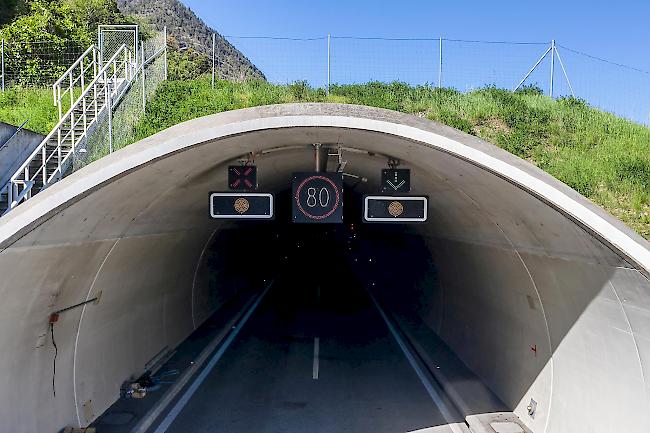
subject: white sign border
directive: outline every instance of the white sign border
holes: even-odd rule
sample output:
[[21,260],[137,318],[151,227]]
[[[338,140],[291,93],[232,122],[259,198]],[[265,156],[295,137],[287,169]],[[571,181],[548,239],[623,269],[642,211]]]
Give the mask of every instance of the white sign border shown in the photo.
[[[210,192],[210,214],[211,218],[216,219],[274,219],[274,196],[270,193],[250,193]],[[214,197],[233,197],[231,196],[242,197],[269,197],[270,213],[267,215],[244,215],[232,214],[224,215],[215,215],[213,212],[213,201]]]
[[[418,223],[426,222],[428,217],[428,196],[394,196],[374,195],[364,196],[364,221],[369,222],[390,222],[394,223],[407,222],[420,222]],[[423,218],[371,218],[368,214],[368,203],[370,199],[380,200],[423,201],[425,205],[424,208],[424,214]]]

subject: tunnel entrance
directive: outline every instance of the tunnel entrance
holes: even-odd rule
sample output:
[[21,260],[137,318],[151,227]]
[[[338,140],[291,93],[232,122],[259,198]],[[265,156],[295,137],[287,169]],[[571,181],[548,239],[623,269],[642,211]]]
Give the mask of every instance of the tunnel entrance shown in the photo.
[[[146,430],[152,432],[193,432],[226,431],[234,433],[251,432],[364,432],[387,433],[424,431],[449,432],[465,431],[464,417],[431,370],[442,370],[483,390],[474,396],[487,412],[508,411],[506,407],[425,324],[408,318],[412,311],[412,296],[406,294],[423,284],[437,284],[437,272],[426,242],[413,226],[402,224],[363,224],[362,219],[363,195],[355,191],[358,181],[344,183],[344,224],[295,224],[291,214],[292,191],[286,189],[276,194],[276,219],[268,222],[236,222],[218,232],[206,248],[204,277],[213,283],[211,299],[227,291],[221,286],[240,286],[240,295],[260,297],[260,301],[237,335],[215,360],[191,392],[180,392],[182,404],[171,405],[161,417],[162,421]],[[105,433],[130,432],[135,419],[125,426],[114,424],[115,414],[129,412],[130,401],[119,401],[93,424]],[[428,333],[428,345],[447,355],[433,363],[411,341]],[[261,259],[266,260],[263,268],[255,263]]]
[[[307,431],[326,431],[322,423],[350,431],[429,428],[458,431],[517,431],[547,433],[620,431],[642,433],[650,422],[648,386],[650,326],[649,244],[607,213],[539,169],[479,139],[424,119],[379,109],[333,104],[289,104],[227,112],[178,125],[112,154],[63,179],[0,218],[0,315],[3,325],[0,335],[0,416],[7,431],[50,431],[102,422],[100,433],[137,425],[140,433],[157,429],[165,418],[176,432],[198,415],[197,432],[226,422],[239,431],[264,422]],[[346,171],[369,182],[345,182],[344,224],[315,226],[288,223],[290,174],[314,170],[313,143],[345,151]],[[260,189],[279,198],[274,222],[231,223],[208,218],[208,192],[227,189],[227,167],[253,155],[260,174]],[[380,173],[392,159],[411,170],[412,194],[429,196],[426,223],[390,226],[357,223],[361,197],[380,191]],[[121,406],[121,385],[176,359],[178,374],[136,403],[138,410]],[[154,408],[156,394],[169,401],[164,410]],[[313,379],[316,337],[318,341],[318,380]],[[338,171],[335,157],[323,167],[328,172]],[[182,398],[188,388],[205,399]],[[145,427],[134,414],[154,419]],[[50,319],[56,311],[64,311],[53,324]],[[242,401],[247,392],[260,398]],[[226,365],[231,375],[218,374]]]

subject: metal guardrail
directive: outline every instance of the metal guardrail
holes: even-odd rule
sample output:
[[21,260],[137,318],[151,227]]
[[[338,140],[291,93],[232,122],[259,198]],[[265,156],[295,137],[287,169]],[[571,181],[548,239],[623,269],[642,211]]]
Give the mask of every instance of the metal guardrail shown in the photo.
[[131,51],[123,44],[119,49],[88,84],[67,112],[61,118],[59,122],[14,174],[3,191],[7,196],[7,211],[13,208],[21,202],[31,197],[34,192],[40,191],[61,178],[79,142],[84,139],[89,128],[95,122],[99,115],[107,106],[115,95],[119,94],[123,87],[131,81],[136,67],[133,63],[133,56]]
[[[82,155],[91,148],[108,143],[109,154],[112,150],[113,132],[112,124],[115,119],[123,123],[126,118],[133,119],[127,113],[135,106],[134,101],[142,95],[141,111],[145,111],[147,99],[160,81],[156,74],[162,73],[163,81],[167,76],[167,35],[166,28],[161,34],[148,40],[148,50],[141,41],[140,56],[135,56],[131,46],[123,43],[106,62],[95,44],[89,47],[66,71],[53,85],[53,101],[59,112],[59,122],[0,189],[0,214],[5,213],[62,178],[71,170],[75,169],[77,158],[83,159]],[[131,127],[132,119],[117,128],[121,135]],[[162,66],[153,66],[153,62],[162,56]],[[154,67],[153,78],[150,79],[147,67]],[[69,98],[70,108],[63,112]],[[128,96],[137,88],[137,95]],[[124,137],[119,137],[118,142],[123,143]],[[147,84],[148,80],[152,81],[151,87]]]
[[74,106],[74,100],[75,88],[79,87],[82,94],[86,89],[86,81],[89,77],[91,81],[98,75],[99,61],[99,50],[95,45],[91,45],[68,69],[53,85],[53,97],[54,105],[58,107],[60,120],[63,115],[63,99],[68,93],[70,100],[70,106]]
[[0,150],[7,146],[8,143],[22,130],[27,123],[28,123],[29,119],[28,119],[24,121],[4,143],[0,145]]

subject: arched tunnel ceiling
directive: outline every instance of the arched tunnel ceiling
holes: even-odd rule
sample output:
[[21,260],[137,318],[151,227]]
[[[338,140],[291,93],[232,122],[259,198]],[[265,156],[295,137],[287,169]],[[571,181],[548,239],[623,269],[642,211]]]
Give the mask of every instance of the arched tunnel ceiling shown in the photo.
[[[73,367],[60,375],[68,390],[52,402],[46,391],[42,397],[25,396],[20,409],[0,408],[0,417],[18,425],[37,407],[46,407],[42,416],[30,421],[36,427],[75,422],[82,425],[81,405],[92,400],[98,413],[115,400],[115,385],[162,348],[176,345],[209,314],[194,304],[196,275],[203,249],[221,224],[208,218],[208,191],[226,190],[226,166],[249,152],[257,153],[260,189],[277,193],[288,189],[291,172],[313,170],[311,143],[343,146],[347,172],[369,179],[354,188],[359,193],[377,192],[380,170],[391,156],[412,170],[412,192],[430,195],[429,222],[414,229],[427,241],[441,274],[442,290],[428,294],[417,312],[521,418],[531,397],[540,403],[540,415],[528,423],[533,432],[562,432],[591,423],[579,396],[610,389],[612,396],[601,401],[589,401],[589,412],[642,413],[649,400],[645,378],[650,371],[650,297],[646,277],[650,268],[650,251],[644,239],[570,188],[528,163],[474,137],[424,119],[374,108],[332,104],[288,104],[228,112],[185,122],[99,160],[47,189],[0,219],[0,272],[13,278],[0,281],[0,296],[12,300],[0,309],[16,323],[0,334],[0,343],[15,350],[14,356],[0,359],[0,371],[22,369],[20,374],[0,379],[0,390],[15,388],[22,381],[49,382],[48,356],[33,358],[34,342],[47,326],[48,313],[102,289],[102,308],[90,309],[60,324],[65,337],[61,356]],[[143,355],[117,360],[106,349],[128,337],[128,353],[143,345]],[[147,298],[163,291],[159,302],[140,311],[125,310],[125,305],[147,305]],[[144,310],[151,318],[135,336],[130,328]],[[579,385],[567,386],[581,370],[603,379],[597,387],[587,376],[576,379]],[[644,415],[630,418],[624,431],[636,432]],[[527,360],[529,343],[539,345],[539,359]],[[609,431],[612,419],[599,420],[593,431]],[[616,347],[617,353],[599,360],[604,345]],[[146,336],[160,328],[162,337]]]

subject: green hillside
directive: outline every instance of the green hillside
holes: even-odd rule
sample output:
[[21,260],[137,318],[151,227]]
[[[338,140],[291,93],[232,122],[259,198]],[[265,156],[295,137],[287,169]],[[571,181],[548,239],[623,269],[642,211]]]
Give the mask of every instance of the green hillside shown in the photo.
[[51,88],[16,88],[8,89],[4,92],[0,92],[0,121],[15,125],[21,125],[26,119],[28,122],[26,128],[45,135],[49,133],[59,121],[57,108],[54,106]]

